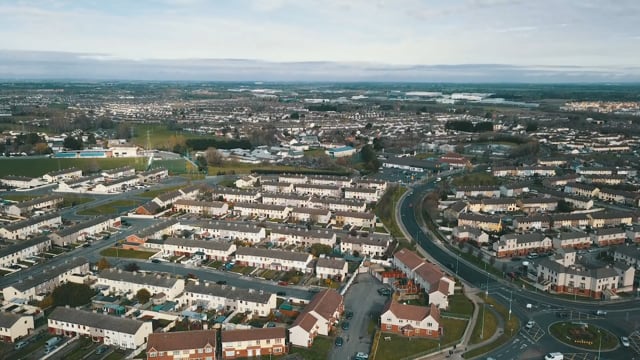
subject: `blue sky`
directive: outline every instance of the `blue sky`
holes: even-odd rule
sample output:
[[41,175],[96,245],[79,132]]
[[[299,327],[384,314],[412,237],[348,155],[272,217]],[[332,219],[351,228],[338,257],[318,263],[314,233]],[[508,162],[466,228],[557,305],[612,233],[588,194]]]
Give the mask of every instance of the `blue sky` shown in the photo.
[[565,71],[568,66],[577,66],[583,71],[602,70],[621,76],[636,71],[640,58],[640,1],[628,0],[452,0],[432,1],[410,0],[231,0],[227,1],[205,0],[40,0],[2,0],[0,6],[0,49],[4,51],[52,51],[79,54],[88,59],[106,61],[122,60],[131,61],[198,59],[247,59],[274,62],[325,61],[329,62],[401,65],[503,64]]

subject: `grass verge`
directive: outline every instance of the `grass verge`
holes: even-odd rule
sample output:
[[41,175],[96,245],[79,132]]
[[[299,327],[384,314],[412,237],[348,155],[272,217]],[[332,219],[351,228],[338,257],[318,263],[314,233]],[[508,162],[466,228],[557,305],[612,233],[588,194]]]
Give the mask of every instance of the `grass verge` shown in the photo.
[[124,249],[119,249],[112,247],[111,248],[107,248],[101,251],[99,255],[106,257],[134,258],[137,259],[147,259],[156,253],[152,252]]
[[470,339],[470,344],[476,344],[486,340],[492,336],[496,332],[498,323],[498,319],[493,312],[485,308],[484,311],[484,315],[482,315],[484,309],[480,308],[479,314],[479,318],[476,322]]
[[501,317],[506,320],[504,332],[497,340],[491,343],[469,351],[463,354],[464,358],[472,358],[489,352],[501,346],[509,341],[515,335],[517,335],[520,324],[519,319],[515,316],[511,316],[510,321],[508,318],[508,311],[506,307],[499,303],[494,299],[490,297],[486,298],[483,294],[480,296],[484,298],[487,305],[492,305]]
[[314,340],[313,345],[309,348],[291,347],[290,354],[297,354],[301,355],[303,359],[308,360],[327,360],[333,345],[333,339],[328,337],[321,336],[317,336]]
[[131,200],[117,200],[102,205],[86,209],[78,212],[77,215],[103,215],[116,214],[126,210],[129,210],[139,205],[140,203],[139,201]]
[[596,350],[598,349],[607,350],[615,348],[618,344],[617,337],[608,331],[590,324],[586,327],[581,324],[570,322],[561,322],[550,325],[550,333],[558,340],[566,344],[589,350]]

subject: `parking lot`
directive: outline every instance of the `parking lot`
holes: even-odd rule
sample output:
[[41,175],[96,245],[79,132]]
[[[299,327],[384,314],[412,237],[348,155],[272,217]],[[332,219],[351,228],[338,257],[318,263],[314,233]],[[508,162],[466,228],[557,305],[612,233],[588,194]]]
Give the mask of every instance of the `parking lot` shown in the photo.
[[[343,319],[337,329],[337,336],[344,338],[344,344],[339,347],[335,346],[331,352],[329,358],[332,359],[350,359],[358,352],[369,353],[373,333],[369,333],[369,330],[371,322],[377,323],[379,315],[383,309],[386,302],[389,298],[378,294],[377,290],[382,286],[379,281],[374,278],[370,274],[367,273],[358,275],[354,283],[345,295],[345,311],[349,311],[353,312],[353,317],[349,320]],[[350,323],[348,330],[343,330],[341,324],[346,321]]]

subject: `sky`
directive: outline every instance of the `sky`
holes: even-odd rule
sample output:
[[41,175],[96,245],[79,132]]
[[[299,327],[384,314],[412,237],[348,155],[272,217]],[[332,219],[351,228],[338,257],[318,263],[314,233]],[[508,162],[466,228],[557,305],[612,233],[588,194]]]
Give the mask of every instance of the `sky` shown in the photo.
[[420,66],[431,74],[442,66],[474,65],[473,70],[465,67],[466,75],[489,76],[491,66],[511,66],[512,76],[553,79],[555,73],[577,79],[598,79],[605,81],[640,79],[640,0],[285,0],[0,0],[0,77],[65,76],[74,66],[85,69],[78,75],[91,76],[91,68],[104,67],[97,77],[123,75],[149,64],[163,68],[158,77],[179,76],[175,71],[188,73],[191,77],[199,71],[214,77],[224,65],[229,72],[239,72],[237,65],[228,68],[229,60],[251,60],[245,64],[260,64],[266,78],[286,77],[288,63],[305,63],[309,67],[325,67],[325,77],[353,77],[353,71],[376,68],[366,76],[376,78],[381,68],[395,76],[408,68],[415,72]]

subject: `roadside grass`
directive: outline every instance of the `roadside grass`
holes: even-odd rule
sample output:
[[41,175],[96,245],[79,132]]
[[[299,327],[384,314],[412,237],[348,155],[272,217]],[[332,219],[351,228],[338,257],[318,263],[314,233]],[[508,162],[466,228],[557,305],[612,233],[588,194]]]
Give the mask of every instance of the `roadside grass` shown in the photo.
[[91,352],[101,344],[92,342],[88,337],[82,337],[76,341],[80,344],[75,344],[76,348],[72,352],[65,354],[64,360],[80,360],[84,359],[87,354]]
[[471,317],[473,313],[474,307],[472,302],[462,293],[457,293],[449,297],[449,313],[454,314],[465,315]]
[[481,296],[485,301],[487,305],[492,305],[493,307],[505,321],[505,325],[504,332],[496,341],[464,353],[464,358],[473,358],[489,352],[501,346],[509,341],[513,336],[517,335],[520,327],[520,320],[515,316],[511,316],[511,319],[509,320],[507,308],[491,297],[485,297],[483,293]]
[[317,336],[314,340],[313,345],[309,348],[291,347],[290,354],[299,354],[303,359],[308,360],[324,360],[328,359],[329,354],[331,350],[334,345],[333,342],[334,342],[333,338],[322,336]]
[[114,247],[103,249],[100,253],[101,256],[108,257],[133,258],[136,259],[147,259],[155,254],[155,252],[140,251],[127,249],[118,249]]
[[407,190],[406,188],[399,186],[390,186],[375,206],[375,213],[385,226],[393,237],[397,239],[399,243],[398,249],[406,247],[411,248],[411,243],[405,238],[396,221],[395,216],[395,207],[399,199]]
[[0,196],[4,199],[7,200],[20,202],[30,200],[39,197],[38,195],[30,194],[8,194]]
[[94,199],[90,197],[84,197],[77,195],[64,195],[63,197],[64,199],[62,205],[63,208],[75,206],[93,201]]
[[40,177],[46,173],[52,171],[74,167],[78,168],[84,171],[93,171],[97,169],[105,170],[125,166],[132,166],[138,170],[145,170],[148,158],[144,157],[130,158],[88,158],[76,159],[64,158],[60,159],[54,158],[26,158],[10,158],[0,159],[0,176],[15,175],[33,177]]
[[116,214],[121,212],[125,210],[129,210],[141,204],[140,202],[135,200],[126,200],[117,200],[98,206],[89,208],[78,212],[77,215],[103,215]]
[[232,272],[240,273],[241,274],[246,275],[250,274],[254,269],[255,271],[255,267],[238,265],[236,264],[229,270]]
[[489,173],[483,172],[478,172],[474,173],[470,173],[459,176],[453,178],[452,184],[456,186],[476,186],[481,185],[485,186],[494,185],[498,185],[502,182],[496,177],[495,177]]
[[[483,310],[484,309],[480,308],[479,313],[479,318],[476,322],[474,327],[472,333],[470,340],[470,344],[476,344],[481,342],[491,337],[497,330],[498,320],[493,312],[485,308],[484,311],[484,320],[483,317]],[[482,330],[484,326],[484,331]]]

